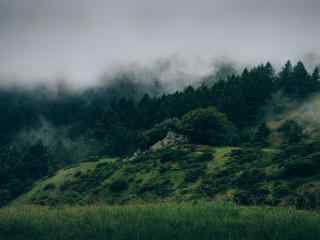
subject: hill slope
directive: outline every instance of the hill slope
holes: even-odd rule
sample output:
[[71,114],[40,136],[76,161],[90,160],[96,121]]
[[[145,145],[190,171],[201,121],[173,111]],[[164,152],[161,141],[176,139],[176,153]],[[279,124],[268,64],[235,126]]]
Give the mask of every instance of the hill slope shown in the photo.
[[83,163],[57,172],[54,176],[44,179],[36,183],[31,191],[21,196],[12,204],[39,204],[43,205],[82,204],[104,202],[118,204],[123,203],[146,202],[204,200],[229,201],[244,204],[291,205],[308,208],[317,203],[312,201],[306,193],[320,192],[320,174],[316,173],[303,176],[301,175],[293,176],[289,173],[295,169],[290,165],[284,165],[282,160],[278,158],[278,150],[228,147],[213,147],[197,145],[180,145],[137,154],[130,158],[120,159],[102,159],[96,162]]

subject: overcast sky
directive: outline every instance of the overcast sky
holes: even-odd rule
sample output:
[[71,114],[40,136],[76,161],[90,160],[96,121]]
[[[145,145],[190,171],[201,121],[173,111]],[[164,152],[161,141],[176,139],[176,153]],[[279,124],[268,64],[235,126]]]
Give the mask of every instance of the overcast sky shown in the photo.
[[314,0],[174,0],[35,0],[0,0],[0,75],[5,76],[14,76],[20,79],[40,78],[47,79],[62,76],[80,84],[94,81],[104,71],[108,71],[111,67],[119,64],[124,65],[134,62],[144,64],[167,58],[184,59],[189,63],[188,67],[193,71],[205,71],[198,67],[208,60],[224,56],[242,63],[258,63],[268,60],[278,63],[290,58],[294,60],[300,58],[316,63],[320,52],[320,33],[319,29],[320,17],[320,0]]

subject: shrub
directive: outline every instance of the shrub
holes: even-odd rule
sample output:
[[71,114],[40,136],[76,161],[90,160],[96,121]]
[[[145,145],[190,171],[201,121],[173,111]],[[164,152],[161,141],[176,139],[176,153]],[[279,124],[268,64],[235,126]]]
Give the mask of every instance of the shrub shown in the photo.
[[320,194],[318,191],[312,192],[306,191],[302,191],[295,199],[295,207],[299,209],[311,209],[309,210],[319,209],[320,203]]
[[248,191],[238,190],[234,190],[229,197],[230,197],[230,200],[235,203],[241,205],[248,205],[252,203],[251,197],[249,192]]
[[43,189],[45,191],[49,191],[54,190],[56,186],[52,183],[48,183]]
[[186,182],[194,182],[198,180],[203,174],[204,176],[204,167],[202,166],[198,166],[195,168],[191,168],[186,172],[185,179]]
[[291,162],[290,162],[286,165],[284,167],[282,174],[282,176],[287,177],[306,177],[315,175],[318,171],[318,169],[311,163],[306,161],[300,160],[295,160]]
[[120,179],[113,181],[110,186],[110,190],[113,192],[121,192],[127,189],[128,188],[128,184],[126,180]]
[[214,145],[226,145],[235,144],[239,138],[236,129],[232,123],[228,119],[225,114],[218,111],[213,107],[209,107],[207,108],[202,108],[194,110],[184,115],[178,123],[178,131],[190,137],[190,138],[194,143]]
[[64,182],[60,185],[59,190],[63,192],[68,191],[66,190],[70,190],[75,186],[75,182],[71,181],[72,180],[68,180]]
[[278,130],[282,135],[284,139],[285,143],[290,144],[295,144],[301,141],[303,137],[303,129],[296,121],[292,120],[288,120],[284,122]]
[[167,148],[165,149],[159,150],[156,155],[157,158],[159,158],[161,163],[163,163],[171,161],[177,161],[182,160],[186,157],[187,153],[187,152],[173,148]]
[[261,150],[260,149],[252,148],[244,148],[240,149],[232,150],[230,154],[230,157],[235,160],[239,163],[246,163],[253,162],[259,160],[260,160],[263,158],[263,154]]
[[202,162],[206,162],[211,160],[215,157],[210,153],[209,152],[207,153],[202,153],[198,156],[197,156],[196,160],[197,158],[197,161]]
[[170,168],[171,167],[161,164],[163,165],[160,165],[159,171],[160,173],[164,173],[168,171]]
[[81,171],[77,171],[74,175],[75,178],[81,177],[82,173]]
[[245,189],[247,190],[239,189],[234,189],[228,193],[228,198],[226,199],[240,205],[254,205],[261,204],[265,203],[269,192],[268,190],[261,188],[254,188],[250,189]]

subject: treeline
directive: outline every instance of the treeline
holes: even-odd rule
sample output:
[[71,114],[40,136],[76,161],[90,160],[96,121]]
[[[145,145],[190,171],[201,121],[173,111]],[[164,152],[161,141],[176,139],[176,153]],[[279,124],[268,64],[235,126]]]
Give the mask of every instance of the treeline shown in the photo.
[[[293,66],[289,60],[278,74],[269,62],[249,69],[244,69],[242,73],[231,75],[225,79],[215,80],[214,75],[208,77],[201,86],[196,88],[191,86],[171,94],[164,94],[160,96],[161,84],[156,81],[152,81],[146,85],[130,81],[130,76],[118,77],[114,84],[77,93],[61,88],[53,95],[49,89],[44,87],[31,90],[26,90],[15,88],[4,88],[0,90],[0,133],[1,152],[0,165],[0,192],[7,200],[17,196],[29,186],[32,181],[48,174],[58,168],[75,162],[70,160],[70,154],[60,149],[69,149],[62,140],[59,145],[51,146],[44,142],[25,141],[22,146],[17,137],[21,131],[33,130],[41,127],[43,120],[47,121],[54,127],[68,129],[67,136],[70,141],[77,141],[77,139],[85,139],[86,144],[93,147],[94,151],[88,152],[88,156],[114,155],[119,156],[132,153],[139,149],[144,149],[163,137],[169,129],[181,126],[193,118],[208,117],[207,112],[190,112],[196,109],[205,109],[209,107],[209,116],[218,116],[218,122],[227,123],[213,126],[222,126],[223,131],[214,131],[210,134],[224,133],[228,132],[228,136],[232,136],[231,143],[224,140],[220,142],[203,142],[209,144],[250,144],[246,131],[257,125],[262,108],[272,99],[273,94],[278,93],[296,100],[302,100],[320,90],[319,71],[317,67],[311,74],[307,71],[303,63],[299,62]],[[195,124],[192,134],[194,139],[198,139],[197,128]],[[257,137],[263,135],[267,131],[263,124]],[[179,130],[188,133],[187,126]],[[200,121],[202,127],[206,126],[206,121]],[[51,159],[56,154],[60,159]],[[215,84],[207,84],[209,80]],[[205,129],[201,129],[202,133],[206,133]]]
[[[106,110],[100,112],[103,118],[97,118],[97,124],[91,130],[99,132],[102,138],[106,136],[111,138],[115,138],[115,142],[119,141],[121,149],[115,149],[115,154],[125,154],[127,149],[129,150],[139,148],[139,135],[142,131],[152,128],[156,124],[165,121],[169,119],[180,118],[185,114],[195,109],[213,106],[226,115],[231,122],[235,125],[243,141],[247,138],[246,131],[258,123],[260,114],[263,108],[271,101],[272,97],[275,93],[280,93],[292,100],[300,101],[320,90],[319,73],[319,69],[315,68],[312,74],[308,73],[303,63],[299,61],[294,67],[289,60],[281,71],[277,74],[270,63],[260,65],[251,69],[244,69],[241,74],[231,75],[226,79],[215,82],[211,88],[204,85],[197,88],[190,86],[180,92],[164,95],[160,97],[151,97],[147,94],[138,102],[128,99],[123,98],[110,104]],[[111,130],[112,134],[108,131]]]

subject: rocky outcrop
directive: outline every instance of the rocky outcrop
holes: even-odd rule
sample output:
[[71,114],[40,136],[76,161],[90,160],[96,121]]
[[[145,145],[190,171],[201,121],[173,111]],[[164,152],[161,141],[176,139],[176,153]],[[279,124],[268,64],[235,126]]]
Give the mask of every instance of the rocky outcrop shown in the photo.
[[188,137],[185,136],[174,132],[173,131],[169,131],[166,136],[166,137],[156,143],[150,147],[151,152],[152,151],[156,151],[159,150],[163,148],[170,147],[182,144],[186,144],[190,142],[189,141]]

